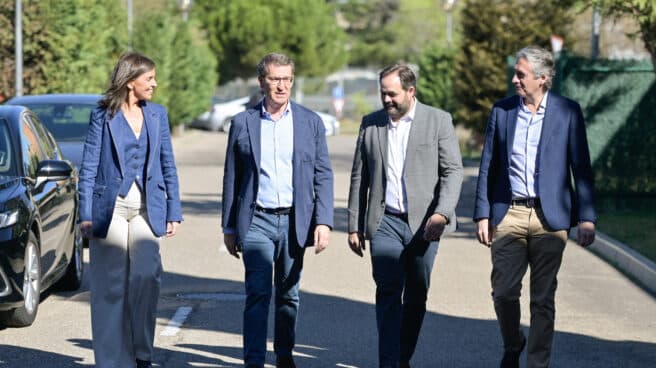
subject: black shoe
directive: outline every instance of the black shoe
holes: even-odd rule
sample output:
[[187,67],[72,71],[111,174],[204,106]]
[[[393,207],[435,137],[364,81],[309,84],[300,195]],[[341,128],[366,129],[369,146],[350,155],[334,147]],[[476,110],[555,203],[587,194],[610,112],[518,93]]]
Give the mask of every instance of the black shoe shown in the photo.
[[137,367],[138,368],[153,368],[152,364],[150,361],[146,361],[137,359],[136,361]]
[[519,350],[506,350],[500,365],[500,368],[518,368],[520,367],[519,363],[519,359],[521,354],[525,347],[526,343],[526,339],[522,334],[522,339],[521,346]]
[[399,367],[400,368],[410,368],[410,366],[409,362],[400,362]]
[[276,362],[276,367],[279,368],[296,368],[296,366],[292,357],[290,356],[288,357],[277,357]]

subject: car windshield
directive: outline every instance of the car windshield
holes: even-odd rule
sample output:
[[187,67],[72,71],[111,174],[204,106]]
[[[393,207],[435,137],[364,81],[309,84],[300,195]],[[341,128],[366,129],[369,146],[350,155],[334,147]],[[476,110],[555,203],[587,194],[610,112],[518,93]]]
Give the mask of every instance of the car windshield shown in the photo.
[[96,104],[49,103],[33,103],[24,105],[34,112],[53,135],[57,141],[83,141],[86,136],[91,112],[96,106]]
[[14,151],[8,123],[4,118],[0,118],[0,176],[17,176],[16,169],[16,158],[14,154]]

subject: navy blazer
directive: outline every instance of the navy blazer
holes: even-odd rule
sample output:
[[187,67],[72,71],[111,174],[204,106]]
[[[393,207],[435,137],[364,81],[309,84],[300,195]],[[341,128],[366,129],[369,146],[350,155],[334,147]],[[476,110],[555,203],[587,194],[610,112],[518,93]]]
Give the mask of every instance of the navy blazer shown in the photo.
[[[325,129],[321,119],[317,114],[306,108],[290,101],[293,120],[293,168],[292,178],[293,192],[294,228],[299,246],[312,245],[314,226],[321,224],[333,227],[333,174],[330,163],[325,135]],[[250,226],[255,208],[259,184],[261,150],[260,143],[262,101],[258,105],[239,114],[234,117],[229,134],[224,170],[222,204],[222,228],[234,229],[236,233],[237,245],[242,243]]]
[[[536,170],[538,195],[547,225],[553,230],[568,229],[582,221],[595,221],[594,198],[594,182],[583,116],[580,106],[574,101],[549,92],[538,149]],[[495,103],[489,117],[478,179],[474,220],[489,218],[493,226],[498,226],[508,210],[512,197],[509,173],[515,131],[520,103],[520,97],[516,95]]]
[[[79,177],[79,192],[80,198],[79,221],[93,221],[93,236],[101,238],[106,237],[113,213],[116,200],[125,169],[123,156],[125,152],[116,126],[119,122],[117,115],[109,119],[105,109],[98,107],[91,113],[90,123],[84,148],[83,161]],[[145,199],[149,224],[156,237],[165,235],[167,222],[182,222],[182,215],[177,172],[174,159],[167,112],[163,106],[148,102],[142,102],[144,124],[148,137],[148,152],[146,160],[145,185]]]

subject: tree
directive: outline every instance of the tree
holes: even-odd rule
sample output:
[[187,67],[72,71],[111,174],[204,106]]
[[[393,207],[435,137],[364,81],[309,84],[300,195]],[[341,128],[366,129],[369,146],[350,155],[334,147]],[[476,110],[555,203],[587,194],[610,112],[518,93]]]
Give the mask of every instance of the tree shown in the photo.
[[218,71],[221,79],[227,81],[237,77],[247,77],[255,75],[255,66],[265,54],[276,51],[286,53],[295,61],[297,74],[308,76],[316,76],[326,74],[339,68],[345,63],[345,51],[343,47],[344,32],[337,27],[332,7],[321,0],[195,0],[192,12],[200,18],[209,36],[209,43],[218,61]]
[[[121,0],[69,0],[40,2],[34,1],[23,1],[22,21],[23,25],[23,81],[25,94],[66,92],[73,93],[91,92],[98,93],[104,90],[111,67],[127,42],[124,19],[115,17],[116,10],[121,8]],[[14,21],[15,17],[14,0],[0,0],[0,60],[2,60],[2,76],[0,84],[5,98],[15,95],[14,86],[15,61],[14,48]]]
[[175,126],[186,123],[204,110],[213,95],[217,80],[215,60],[208,47],[206,42],[200,33],[196,32],[193,23],[182,22],[176,9],[171,8],[152,12],[147,15],[142,16],[135,26],[134,39],[134,49],[151,57],[156,63],[156,77],[158,85],[154,100],[168,108],[170,125]]
[[452,111],[453,107],[453,75],[454,49],[450,49],[435,45],[425,50],[422,54],[419,60],[419,78],[417,84],[418,97],[423,103],[440,108],[447,111]]
[[507,58],[523,47],[531,44],[549,48],[549,35],[554,34],[564,35],[572,21],[572,15],[562,1],[552,0],[465,0],[461,15],[462,35],[462,46],[457,54],[454,69],[454,95],[457,106],[456,112],[457,120],[481,134],[485,132],[488,113],[494,101],[507,95],[509,70]]
[[337,1],[338,16],[348,36],[347,43],[349,51],[348,60],[349,65],[379,68],[399,61],[410,62],[416,62],[424,48],[444,38],[445,15],[438,0],[372,0],[368,1],[356,0]]
[[656,71],[656,3],[652,0],[583,0],[584,6],[592,6],[599,5],[603,15],[619,18],[617,17],[628,16],[636,20],[639,26],[640,31],[629,35],[641,37],[649,54],[650,52],[655,73]]

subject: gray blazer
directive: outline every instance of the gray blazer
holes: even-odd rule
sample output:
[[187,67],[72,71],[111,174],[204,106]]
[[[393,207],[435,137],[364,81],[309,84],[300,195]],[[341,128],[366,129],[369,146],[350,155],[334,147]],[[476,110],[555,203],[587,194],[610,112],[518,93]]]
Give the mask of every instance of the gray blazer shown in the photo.
[[[423,104],[417,101],[415,115],[409,134],[403,178],[405,183],[408,206],[408,222],[413,233],[422,232],[427,218],[436,213],[444,214],[450,220],[445,232],[455,231],[456,225],[455,208],[459,198],[463,176],[462,162],[458,142],[449,113]],[[387,157],[387,140],[389,117],[385,110],[380,110],[363,117],[354,156],[348,205],[348,231],[362,233],[370,240],[376,232],[384,214],[385,204]]]

